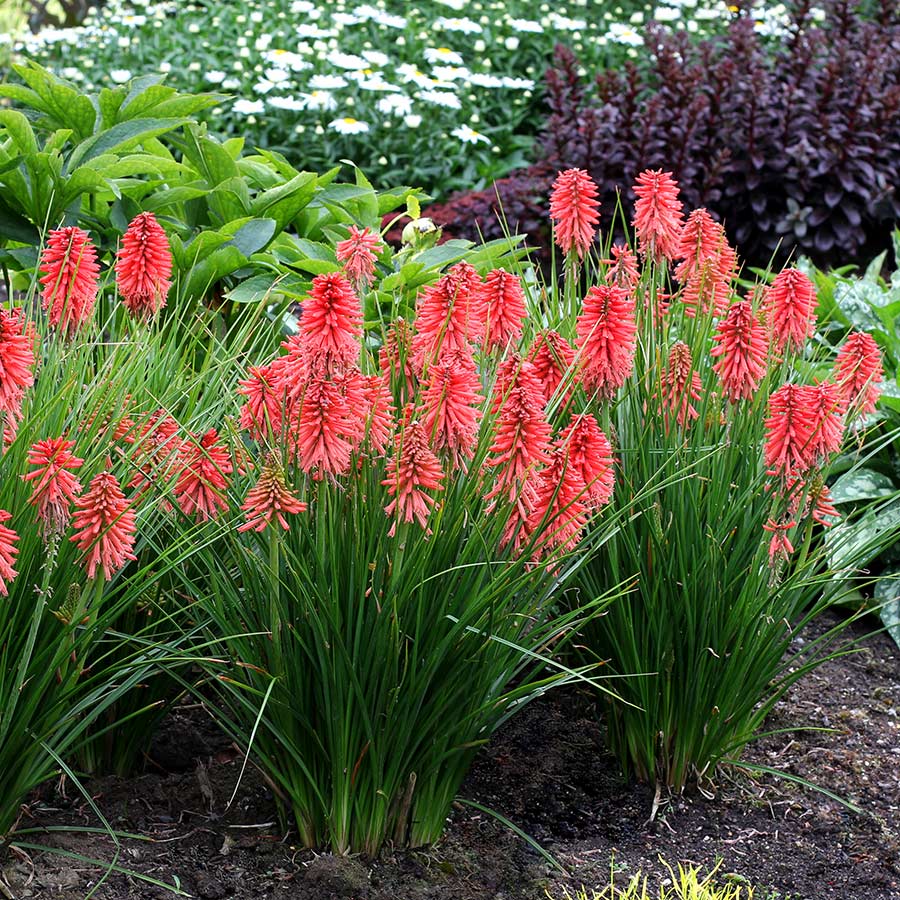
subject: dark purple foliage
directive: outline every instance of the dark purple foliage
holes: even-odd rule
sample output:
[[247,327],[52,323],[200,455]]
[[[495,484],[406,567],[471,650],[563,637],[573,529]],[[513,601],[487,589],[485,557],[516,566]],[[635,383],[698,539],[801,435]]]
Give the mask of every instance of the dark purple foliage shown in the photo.
[[[547,73],[549,115],[542,134],[543,162],[497,184],[506,219],[546,246],[546,198],[555,170],[574,167],[587,169],[599,186],[607,228],[616,206],[618,188],[627,189],[644,168],[661,168],[675,173],[688,209],[704,206],[717,214],[747,261],[764,267],[772,257],[780,264],[791,254],[805,253],[821,266],[869,258],[888,245],[891,227],[900,217],[900,7],[888,0],[864,17],[855,2],[833,0],[824,26],[811,21],[806,1],[795,5],[792,32],[778,46],[757,36],[748,17],[737,17],[725,37],[694,43],[686,36],[651,27],[646,36],[646,57],[619,70],[602,72],[592,85],[577,75],[578,62],[567,48],[557,47],[554,67]],[[440,208],[441,218],[453,235],[473,237],[476,221],[488,238],[500,234],[490,210],[497,204],[494,190],[461,196]],[[625,215],[630,221],[632,196],[621,197]]]

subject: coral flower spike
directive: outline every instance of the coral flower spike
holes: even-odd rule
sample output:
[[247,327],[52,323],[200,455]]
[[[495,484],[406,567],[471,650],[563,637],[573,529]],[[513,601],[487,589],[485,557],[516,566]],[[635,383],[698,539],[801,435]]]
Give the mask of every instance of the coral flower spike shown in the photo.
[[807,338],[813,334],[816,318],[816,299],[815,286],[806,275],[795,269],[785,269],[777,275],[765,295],[765,305],[772,334],[772,340],[779,352],[787,348],[801,350]]
[[671,260],[678,258],[682,229],[682,202],[678,199],[679,191],[678,184],[670,172],[647,170],[639,175],[633,189],[637,198],[633,223],[639,242],[639,248],[644,257],[659,264],[663,258]]
[[241,508],[246,514],[246,522],[237,528],[240,533],[251,529],[258,532],[263,531],[274,518],[284,531],[290,528],[285,514],[295,515],[307,510],[307,504],[299,499],[286,484],[284,473],[273,457],[266,460],[256,484],[250,489]]
[[343,264],[344,273],[358,292],[365,291],[375,272],[376,258],[376,252],[383,246],[380,237],[376,234],[369,234],[369,228],[365,228],[361,231],[354,225],[349,226],[349,238],[336,244],[335,250],[337,261]]
[[37,469],[22,476],[23,480],[32,482],[32,494],[29,502],[37,508],[37,517],[47,533],[59,534],[69,525],[70,507],[82,487],[71,471],[80,467],[84,460],[75,456],[70,449],[76,445],[74,441],[60,437],[36,442],[28,452],[28,462]]
[[8,597],[8,584],[15,579],[17,572],[13,567],[17,550],[15,543],[18,539],[18,535],[4,524],[11,519],[11,514],[4,510],[0,510],[0,595]]
[[711,355],[717,360],[712,367],[719,378],[725,395],[733,404],[742,399],[751,400],[766,372],[768,348],[767,329],[755,318],[750,302],[745,300],[734,304],[729,310],[725,318],[718,323]]
[[880,392],[880,384],[883,378],[883,370],[881,353],[875,340],[870,334],[862,332],[853,332],[847,338],[836,358],[834,368],[834,378],[838,386],[843,404],[845,408],[863,415],[874,412]]
[[584,369],[583,379],[587,391],[597,391],[602,397],[611,398],[624,384],[633,371],[637,329],[635,316],[634,301],[625,290],[607,285],[598,285],[590,288],[577,321],[578,343],[582,353]]
[[597,187],[587,172],[581,169],[569,169],[559,174],[554,183],[550,198],[550,216],[555,225],[555,241],[567,256],[574,250],[581,259],[590,247],[595,236],[595,227],[598,223],[600,203],[597,199],[598,192]]
[[325,361],[343,366],[352,365],[359,357],[362,315],[360,302],[346,277],[340,273],[327,273],[313,278],[311,291],[303,305],[303,313],[299,327],[300,344],[311,362]]
[[167,236],[151,212],[146,212],[138,215],[129,225],[124,235],[115,266],[117,287],[125,306],[133,316],[146,318],[153,315],[166,304],[166,298],[171,285],[172,256]]
[[184,515],[195,515],[198,523],[215,518],[219,512],[229,508],[225,493],[227,486],[227,476],[234,472],[228,448],[218,443],[217,429],[211,429],[198,439],[194,436],[184,442],[179,450],[177,464],[181,468],[174,489],[176,500]]
[[34,384],[33,368],[35,363],[34,346],[34,337],[24,325],[24,319],[21,308],[9,311],[0,307],[0,416],[6,413],[7,421],[2,423],[8,438],[20,416],[20,410],[25,391]]
[[67,335],[71,335],[86,323],[92,315],[99,287],[99,269],[96,252],[88,234],[75,225],[51,231],[40,260],[43,309],[49,314],[49,322],[52,327],[60,327]]
[[77,532],[70,538],[85,555],[84,562],[89,578],[94,578],[98,568],[102,568],[106,581],[129,560],[136,560],[133,550],[135,535],[135,516],[114,475],[109,472],[101,472],[92,479],[88,491],[75,501],[74,526]]
[[436,501],[426,490],[442,491],[443,471],[439,460],[429,446],[427,435],[422,424],[414,418],[414,409],[410,404],[405,411],[405,423],[398,438],[398,453],[388,461],[385,480],[381,483],[388,488],[388,494],[393,498],[385,508],[386,515],[395,515],[395,522],[390,531],[390,536],[395,535],[397,523],[416,521],[420,527],[427,529],[428,514]]

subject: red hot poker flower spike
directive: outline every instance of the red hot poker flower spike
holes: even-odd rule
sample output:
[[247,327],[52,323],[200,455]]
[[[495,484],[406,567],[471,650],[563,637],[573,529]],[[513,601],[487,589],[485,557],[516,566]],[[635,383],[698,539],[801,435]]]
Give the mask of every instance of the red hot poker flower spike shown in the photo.
[[801,385],[788,383],[782,386],[772,394],[769,400],[769,415],[765,423],[767,433],[764,451],[765,462],[770,474],[788,478],[808,470],[814,464],[812,437],[815,424],[815,419]]
[[834,377],[839,389],[843,405],[846,410],[864,415],[874,412],[880,392],[879,385],[883,377],[882,359],[880,349],[872,336],[868,333],[854,332],[847,337],[836,358],[834,366]]
[[777,275],[772,284],[765,292],[765,305],[773,342],[779,352],[789,349],[801,350],[807,338],[813,334],[816,318],[816,300],[815,287],[808,277],[796,269],[785,269]]
[[750,302],[745,300],[732,305],[724,319],[718,323],[711,355],[718,360],[712,367],[720,379],[724,394],[733,404],[742,399],[751,400],[766,372],[768,348],[767,329],[755,318]]
[[5,423],[7,428],[18,421],[24,392],[34,384],[33,370],[35,362],[34,345],[34,337],[25,326],[22,309],[6,310],[0,306],[0,416],[5,412],[11,421]]
[[195,435],[183,442],[179,450],[177,464],[180,470],[174,489],[176,501],[185,515],[194,516],[199,523],[214,518],[229,507],[225,494],[227,487],[227,477],[234,471],[228,448],[218,443],[217,429],[211,429],[198,439]]
[[489,273],[481,290],[486,320],[485,345],[489,350],[495,347],[504,347],[521,336],[523,328],[522,324],[527,316],[524,294],[518,277],[500,268]]
[[623,289],[606,285],[600,285],[590,288],[577,321],[578,343],[582,353],[585,388],[590,392],[596,391],[603,397],[611,398],[624,384],[633,371],[637,327],[635,317],[634,301]]
[[143,318],[151,317],[164,306],[171,284],[172,256],[167,236],[152,213],[144,212],[135,217],[129,225],[124,235],[115,266],[117,287],[125,306],[133,316]]
[[249,491],[241,508],[246,514],[246,522],[237,528],[239,532],[251,530],[262,532],[274,517],[283,530],[289,530],[289,524],[286,518],[287,514],[295,515],[307,510],[307,504],[299,499],[287,486],[283,471],[271,457],[266,461],[255,484]]
[[[575,350],[564,338],[554,330],[538,333],[528,359],[533,363],[535,372],[543,387],[545,401],[549,403],[567,374],[574,386],[576,380],[573,366],[575,361]],[[570,389],[563,399],[564,404],[571,393]]]
[[89,578],[94,578],[98,568],[102,568],[106,581],[129,560],[136,560],[133,550],[135,535],[135,516],[114,475],[109,472],[101,472],[93,478],[87,492],[75,501],[74,525],[76,532],[71,538],[85,555],[84,562]]
[[336,272],[317,276],[313,279],[311,291],[304,303],[299,329],[300,344],[311,361],[335,362],[340,366],[351,366],[359,357],[362,314],[359,300],[344,275]]
[[569,465],[579,472],[586,487],[585,499],[591,508],[598,509],[608,503],[612,497],[615,479],[614,464],[610,442],[592,415],[585,413],[575,418],[560,435],[559,444],[565,448]]
[[397,454],[389,459],[383,483],[392,499],[385,508],[386,515],[395,517],[395,521],[389,533],[393,537],[398,523],[416,521],[421,528],[427,529],[428,516],[436,500],[425,491],[442,491],[443,472],[439,460],[430,447],[425,429],[419,421],[415,419],[413,408],[408,406],[405,415],[405,421],[397,440]]
[[29,503],[37,507],[37,516],[47,533],[59,534],[67,528],[70,518],[70,508],[82,486],[71,472],[83,464],[84,460],[75,456],[71,451],[76,442],[60,437],[36,442],[28,452],[28,462],[37,469],[22,476],[23,480],[32,482],[32,492]]
[[568,552],[577,545],[588,519],[588,511],[584,501],[585,484],[578,469],[569,462],[564,448],[557,446],[552,453],[549,465],[542,474],[534,506],[527,523],[528,533],[533,534],[541,528],[538,545],[545,554],[558,547]]
[[8,597],[8,584],[15,579],[17,572],[14,568],[15,557],[18,551],[15,546],[18,536],[12,529],[3,524],[11,519],[11,514],[4,510],[0,510],[0,595]]
[[338,262],[342,263],[345,274],[358,292],[366,289],[375,272],[376,258],[376,252],[383,246],[380,237],[375,234],[370,234],[368,226],[361,231],[354,225],[350,225],[349,230],[349,237],[336,245],[335,251]]
[[555,239],[557,244],[565,254],[569,254],[574,250],[581,259],[590,247],[594,239],[595,227],[599,221],[599,206],[597,187],[586,171],[579,169],[570,169],[558,174],[553,186],[550,198],[550,216],[555,224]]
[[682,202],[678,199],[679,191],[678,184],[669,172],[646,170],[639,175],[633,189],[637,198],[633,223],[642,255],[658,264],[664,258],[671,261],[678,258],[679,246],[682,228]]
[[41,257],[40,268],[44,274],[41,278],[43,308],[48,314],[51,327],[59,327],[70,336],[91,318],[99,286],[99,268],[95,249],[88,234],[75,225],[51,231]]
[[457,353],[445,356],[442,360],[431,367],[428,374],[428,382],[421,400],[423,408],[423,425],[436,450],[447,450],[453,466],[459,467],[474,454],[481,414],[479,405],[483,398],[479,395],[480,379],[471,354]]
[[699,417],[699,413],[692,403],[701,399],[701,382],[698,373],[693,370],[690,348],[683,342],[677,341],[671,349],[667,366],[662,379],[662,409],[665,428],[669,430],[673,415],[679,427],[683,428]]

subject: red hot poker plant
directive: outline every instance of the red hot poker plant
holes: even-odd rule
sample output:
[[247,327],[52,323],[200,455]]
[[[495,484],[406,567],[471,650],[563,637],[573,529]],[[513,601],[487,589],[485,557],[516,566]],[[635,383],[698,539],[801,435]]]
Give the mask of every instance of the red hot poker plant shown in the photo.
[[[786,269],[746,300],[738,294],[739,262],[721,227],[705,210],[683,211],[677,183],[661,169],[638,175],[633,225],[643,267],[630,273],[629,252],[621,248],[597,263],[606,284],[589,287],[577,318],[547,322],[564,336],[577,339],[580,372],[600,422],[606,423],[616,460],[617,501],[632,512],[580,573],[583,593],[596,594],[637,575],[634,590],[586,626],[579,640],[587,659],[608,659],[624,703],[611,702],[606,718],[611,744],[626,771],[678,790],[689,781],[712,777],[717,762],[739,754],[788,685],[822,656],[821,641],[807,644],[800,660],[785,657],[794,632],[826,605],[821,586],[836,548],[850,546],[847,569],[857,554],[826,491],[829,467],[841,450],[849,423],[874,407],[881,371],[877,348],[869,335],[852,336],[838,355],[832,379],[817,382],[805,375],[816,352],[807,344],[817,317],[813,283],[796,269]],[[830,528],[827,554],[821,529]]]

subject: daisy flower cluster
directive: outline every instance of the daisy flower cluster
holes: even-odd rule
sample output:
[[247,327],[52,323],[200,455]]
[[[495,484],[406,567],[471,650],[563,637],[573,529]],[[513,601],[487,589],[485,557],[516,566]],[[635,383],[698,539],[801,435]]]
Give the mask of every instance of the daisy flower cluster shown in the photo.
[[568,43],[591,68],[615,65],[642,52],[644,26],[651,21],[701,35],[722,29],[736,13],[722,3],[688,0],[625,7],[574,0],[552,4],[474,0],[439,0],[429,3],[286,0],[253,0],[247,3],[151,3],[146,0],[114,0],[91,10],[85,24],[75,29],[48,29],[13,43],[18,57],[33,59],[91,92],[147,74],[161,74],[177,89],[221,92],[229,97],[209,114],[216,128],[247,137],[253,143],[282,151],[306,168],[325,169],[340,157],[350,157],[384,184],[392,180],[420,184],[439,193],[480,186],[515,167],[533,138],[531,116],[537,108],[542,77],[557,42]]

